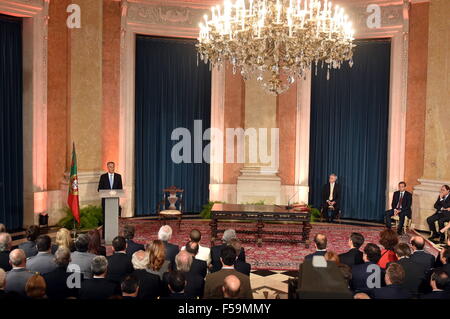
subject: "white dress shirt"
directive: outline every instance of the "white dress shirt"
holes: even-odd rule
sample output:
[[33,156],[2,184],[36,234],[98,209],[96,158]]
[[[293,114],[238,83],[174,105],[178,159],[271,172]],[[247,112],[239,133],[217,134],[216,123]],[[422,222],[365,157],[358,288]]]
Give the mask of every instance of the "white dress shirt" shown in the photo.
[[[205,261],[207,264],[208,265],[211,263],[210,248],[202,246],[199,243],[199,249],[197,254],[195,257],[196,259]],[[184,245],[181,249],[181,250],[185,250],[185,246]]]
[[329,201],[332,201],[333,199],[333,194],[335,183],[330,183],[330,188]]
[[108,176],[111,190],[113,188],[114,180],[114,173],[108,173]]

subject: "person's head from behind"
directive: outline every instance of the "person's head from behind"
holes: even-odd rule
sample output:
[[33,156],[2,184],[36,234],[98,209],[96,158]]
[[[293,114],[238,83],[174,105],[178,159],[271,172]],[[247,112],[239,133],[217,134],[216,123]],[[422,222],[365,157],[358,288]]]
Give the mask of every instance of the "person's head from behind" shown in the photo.
[[400,192],[404,192],[406,189],[406,183],[403,181],[402,181],[398,184],[398,188]]
[[387,250],[393,250],[394,248],[398,243],[399,242],[398,235],[394,230],[390,229],[386,229],[380,232],[380,238],[379,243]]
[[123,296],[137,297],[139,290],[139,283],[138,279],[134,276],[133,275],[129,275],[125,277],[121,283],[121,287],[122,295]]
[[40,235],[36,240],[36,245],[38,252],[50,252],[51,248],[51,238],[47,235]]
[[353,298],[354,299],[371,299],[369,295],[365,293],[356,293]]
[[404,281],[405,277],[405,273],[404,269],[400,264],[393,262],[394,263],[390,263],[386,270],[385,279],[386,285],[402,285]]
[[147,245],[146,251],[148,254],[149,261],[147,267],[149,269],[155,271],[159,271],[163,265],[165,260],[165,247],[162,241],[160,240],[154,240]]
[[349,245],[351,248],[355,248],[358,249],[363,245],[364,241],[364,237],[362,234],[355,232],[353,232],[350,236],[349,241]]
[[0,223],[0,233],[7,232],[6,226],[2,223]]
[[93,254],[97,254],[96,255],[100,253],[101,242],[101,238],[99,230],[95,229],[91,230],[90,230],[87,235],[89,240],[88,247],[87,251]]
[[233,266],[237,258],[236,250],[232,247],[230,246],[226,246],[221,250],[220,257],[221,261],[224,266]]
[[379,247],[375,244],[371,243],[368,243],[365,247],[363,253],[363,260],[366,262],[374,263],[374,264],[378,263],[378,262],[381,257],[381,251]]
[[196,256],[197,255],[199,250],[199,246],[198,242],[190,241],[185,246],[186,251],[192,255],[192,256]]
[[71,253],[69,249],[65,247],[60,246],[55,253],[54,259],[55,263],[58,267],[67,268],[71,260]]
[[172,228],[168,225],[163,225],[159,230],[158,235],[158,239],[161,241],[167,242],[171,239],[172,235]]
[[35,241],[39,235],[39,227],[35,225],[32,225],[28,227],[25,234],[28,241]]
[[332,251],[327,251],[325,255],[324,254],[325,260],[333,262],[337,264],[340,264],[340,260],[338,254]]
[[117,236],[113,239],[112,243],[112,247],[113,245],[114,252],[123,252],[126,250],[127,244],[125,238],[121,236]]
[[75,241],[75,247],[78,252],[87,252],[88,250],[90,240],[87,234],[80,234]]
[[175,259],[176,267],[178,271],[185,272],[185,273],[189,272],[192,265],[193,259],[193,258],[192,254],[191,254],[185,250],[181,250],[177,255]]
[[232,239],[237,238],[236,233],[237,232],[233,229],[229,229],[225,230],[222,237],[222,241],[226,244]]
[[106,257],[102,256],[97,256],[93,258],[91,264],[91,270],[93,275],[97,277],[105,277],[107,272],[108,264]]
[[233,299],[237,299],[239,296],[240,290],[240,286],[241,284],[239,278],[234,275],[230,275],[224,278],[224,282],[222,288],[222,290],[224,298]]
[[115,171],[115,163],[111,161],[107,163],[107,167],[108,173],[113,174]]
[[183,272],[179,271],[173,271],[168,273],[168,284],[169,290],[173,293],[183,293],[185,288],[186,282],[185,276],[184,276]]
[[135,234],[135,227],[132,225],[125,225],[124,228],[123,233],[123,237],[127,240],[132,240],[134,238]]
[[10,234],[5,232],[1,232],[3,233],[0,233],[0,252],[7,251],[8,251],[12,248],[11,247],[12,238]]
[[0,270],[0,291],[3,291],[5,289],[6,279],[6,273],[1,267]]
[[70,249],[71,246],[73,241],[69,230],[65,228],[62,228],[58,230],[56,235],[55,242],[58,247],[65,247]]
[[236,252],[236,255],[239,256],[239,253],[240,255],[242,249],[242,245],[239,239],[235,238],[234,238],[229,241],[228,245],[234,248]]
[[46,283],[44,279],[41,275],[32,275],[28,280],[26,284],[25,289],[26,294],[29,298],[36,299],[40,299],[45,298],[46,294]]
[[410,243],[414,251],[420,250],[419,251],[424,249],[425,245],[425,241],[423,237],[419,236],[413,236],[410,241]]
[[450,262],[450,248],[446,248],[442,251],[441,256],[441,260],[444,265],[449,264]]
[[337,180],[337,175],[333,173],[329,175],[329,183],[335,183]]
[[149,254],[147,252],[140,250],[133,253],[132,258],[132,264],[134,269],[137,270],[142,269],[146,269],[149,261],[149,257],[148,259]]
[[394,247],[394,251],[398,259],[409,257],[411,256],[411,250],[409,245],[405,243],[399,243]]
[[26,257],[25,252],[21,249],[14,249],[14,250],[10,252],[9,257],[10,261],[9,261],[11,266],[14,268],[25,268],[26,266]]
[[326,235],[322,234],[319,233],[314,236],[314,242],[317,250],[325,250],[327,247],[327,239]]
[[450,186],[448,185],[444,185],[441,187],[440,194],[443,198],[444,197],[448,195],[449,195],[450,191]]
[[449,284],[449,275],[442,269],[438,268],[434,270],[433,271],[431,277],[430,284],[432,289],[435,290],[444,290],[446,289],[448,284]]
[[191,241],[198,243],[200,242],[201,238],[201,233],[198,229],[195,229],[191,230],[191,231],[189,236]]

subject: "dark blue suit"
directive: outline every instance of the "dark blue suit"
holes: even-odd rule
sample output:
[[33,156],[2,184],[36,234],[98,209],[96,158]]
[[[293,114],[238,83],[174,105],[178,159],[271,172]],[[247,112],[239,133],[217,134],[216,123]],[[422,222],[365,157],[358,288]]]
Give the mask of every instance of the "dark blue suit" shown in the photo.
[[387,286],[379,288],[373,290],[371,294],[374,299],[410,299],[412,296],[407,290],[400,285],[387,285]]
[[144,245],[137,243],[130,239],[128,239],[127,242],[127,246],[126,251],[129,256],[132,257],[132,255],[136,252],[140,250],[145,250],[145,249]]
[[380,282],[383,286],[384,272],[377,264],[370,262],[352,266],[352,278],[350,284],[351,289],[355,292],[367,292],[372,288],[367,286],[367,281],[369,276],[374,274],[374,271],[369,269],[368,270],[369,266],[377,268],[379,270],[380,278]]
[[326,250],[322,251],[317,251],[313,253],[306,256],[305,257],[304,259],[306,260],[314,258],[312,257],[315,256],[324,256],[326,254]]
[[399,232],[403,230],[404,222],[406,217],[411,218],[412,194],[405,190],[400,204],[400,191],[393,192],[394,193],[391,205],[391,210],[386,211],[386,216],[385,220],[387,228],[391,228],[391,219],[394,214],[394,209],[399,209],[400,213],[398,214],[399,218],[399,225],[397,231]]
[[166,253],[165,259],[169,261],[170,261],[170,269],[172,270],[176,269],[175,260],[176,255],[179,253],[179,246],[163,241],[163,242],[165,246],[165,255]]

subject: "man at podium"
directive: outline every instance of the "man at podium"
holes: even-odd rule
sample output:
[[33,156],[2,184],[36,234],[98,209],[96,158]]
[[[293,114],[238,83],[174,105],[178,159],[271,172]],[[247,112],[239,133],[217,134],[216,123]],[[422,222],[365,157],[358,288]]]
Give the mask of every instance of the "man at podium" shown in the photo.
[[[113,162],[108,162],[107,165],[108,172],[104,174],[101,175],[100,178],[98,186],[98,191],[101,190],[122,190],[123,188],[121,175],[116,173],[115,172],[115,163]],[[102,201],[102,205],[103,221],[105,221],[105,200],[103,197]],[[121,212],[121,208],[119,206],[119,217]]]

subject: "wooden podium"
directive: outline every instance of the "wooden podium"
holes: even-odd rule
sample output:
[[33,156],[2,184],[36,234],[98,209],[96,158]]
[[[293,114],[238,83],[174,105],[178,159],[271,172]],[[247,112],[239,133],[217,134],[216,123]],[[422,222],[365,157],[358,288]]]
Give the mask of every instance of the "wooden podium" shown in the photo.
[[105,243],[109,245],[112,241],[119,233],[119,199],[126,196],[124,190],[99,190],[100,198],[105,199],[105,218],[103,226],[103,231],[105,235]]

